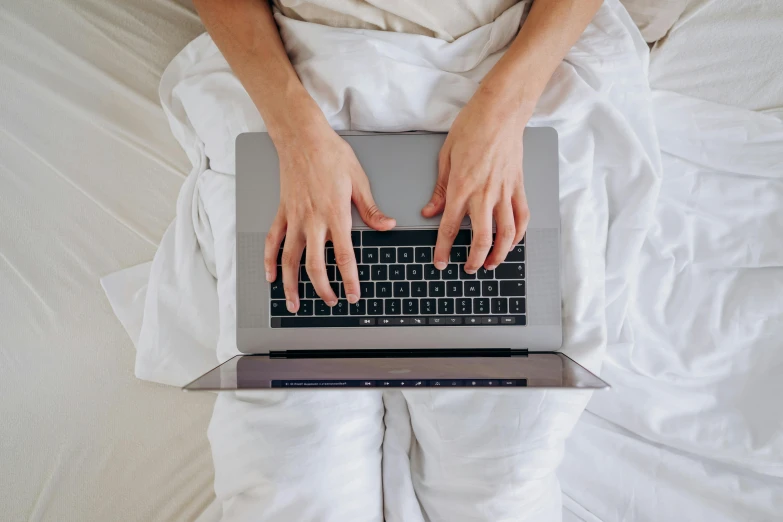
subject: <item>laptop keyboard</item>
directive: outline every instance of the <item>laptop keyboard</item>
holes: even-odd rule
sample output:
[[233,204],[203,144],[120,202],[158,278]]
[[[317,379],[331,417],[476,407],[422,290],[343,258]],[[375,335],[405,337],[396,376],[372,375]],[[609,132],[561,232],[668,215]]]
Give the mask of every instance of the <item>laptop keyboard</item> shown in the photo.
[[287,311],[283,287],[281,266],[277,267],[279,277],[270,287],[270,323],[273,328],[431,326],[526,325],[525,280],[525,249],[524,238],[507,256],[505,261],[494,270],[479,269],[476,274],[467,274],[463,268],[468,256],[472,232],[462,229],[455,239],[448,266],[441,272],[431,263],[438,230],[399,230],[385,232],[367,231],[353,231],[352,236],[361,289],[361,299],[355,304],[348,303],[331,246],[326,249],[327,273],[339,302],[331,308],[318,297],[304,267],[300,267],[299,291],[300,307],[296,315]]

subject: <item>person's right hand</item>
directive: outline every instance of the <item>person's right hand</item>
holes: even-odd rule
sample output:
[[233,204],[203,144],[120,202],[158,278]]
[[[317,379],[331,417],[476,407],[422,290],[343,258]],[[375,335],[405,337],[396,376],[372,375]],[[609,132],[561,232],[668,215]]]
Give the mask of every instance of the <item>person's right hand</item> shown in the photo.
[[351,237],[351,200],[355,204],[362,219],[371,228],[381,231],[389,230],[396,225],[396,221],[384,215],[375,204],[368,179],[349,144],[324,123],[315,125],[283,143],[276,143],[280,164],[280,178],[281,194],[277,215],[266,238],[264,259],[266,280],[273,283],[277,276],[277,255],[284,236],[285,240],[282,256],[282,273],[287,309],[294,314],[299,309],[298,280],[301,257],[306,245],[306,271],[318,295],[330,306],[335,306],[338,298],[333,291],[327,276],[325,257],[325,242],[332,240],[337,265],[341,275],[348,303],[356,303],[361,296],[356,263]]

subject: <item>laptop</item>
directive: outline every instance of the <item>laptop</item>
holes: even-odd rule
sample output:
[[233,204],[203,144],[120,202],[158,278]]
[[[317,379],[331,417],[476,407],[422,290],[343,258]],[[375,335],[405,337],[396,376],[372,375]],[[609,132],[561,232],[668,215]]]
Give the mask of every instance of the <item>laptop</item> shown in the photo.
[[558,350],[562,343],[558,138],[553,128],[527,128],[524,134],[524,181],[531,217],[525,237],[495,270],[480,269],[475,275],[463,271],[471,243],[470,219],[466,217],[452,247],[449,265],[440,272],[431,263],[440,218],[424,218],[420,211],[430,198],[437,175],[438,155],[447,134],[422,132],[394,133],[339,132],[352,148],[369,179],[376,202],[383,211],[397,220],[395,229],[378,233],[365,225],[354,208],[352,237],[361,286],[361,299],[355,304],[347,303],[331,247],[325,253],[329,277],[340,300],[332,309],[319,299],[302,265],[299,278],[300,310],[294,315],[286,310],[280,268],[275,283],[265,282],[263,261],[265,237],[276,214],[279,201],[279,165],[275,147],[266,133],[244,133],[236,139],[237,348],[243,354],[221,365],[185,387],[190,390],[255,389],[279,388],[296,389],[483,387],[529,387],[604,388],[607,384]]

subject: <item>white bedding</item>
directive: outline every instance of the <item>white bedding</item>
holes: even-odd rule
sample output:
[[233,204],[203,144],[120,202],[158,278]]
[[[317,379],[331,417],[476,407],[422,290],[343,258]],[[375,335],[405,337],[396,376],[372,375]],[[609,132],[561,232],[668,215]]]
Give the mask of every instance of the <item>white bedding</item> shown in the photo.
[[[615,2],[606,4],[553,77],[532,121],[536,125],[550,125],[558,129],[561,155],[561,214],[563,218],[565,351],[595,370],[599,367],[606,344],[630,340],[617,325],[623,324],[637,259],[657,194],[660,158],[650,111],[651,101],[645,74],[647,47],[624,10]],[[172,63],[161,80],[161,97],[174,132],[194,166],[179,196],[177,215],[153,261],[139,338],[136,372],[139,377],[174,384],[186,382],[208,366],[235,354],[234,213],[234,140],[239,133],[264,127],[250,100],[207,35],[192,42]],[[334,127],[367,130],[445,130],[517,30],[523,10],[521,3],[491,23],[451,43],[414,35],[329,28],[276,17],[296,70]],[[513,495],[495,509],[536,521],[545,504],[548,519],[559,517],[559,488],[553,478],[563,442],[585,403],[578,392],[560,393],[530,392],[510,400],[493,400],[471,391],[459,401],[433,394],[402,394],[411,413],[407,426],[422,447],[432,447],[430,456],[411,464],[410,487],[385,489],[386,516],[415,521],[422,516],[417,507],[406,516],[396,511],[399,506],[417,506],[412,487],[430,518],[447,521],[481,508],[481,488],[469,489],[479,497],[437,503],[423,492],[437,490],[447,481],[467,480],[471,467],[451,468],[454,476],[444,477],[436,471],[449,464],[435,456],[458,450],[440,431],[421,430],[429,416],[460,431],[453,415],[479,417],[492,411],[498,419],[523,419],[504,440],[517,475],[525,475],[526,496]],[[275,513],[310,521],[313,510],[322,514],[318,520],[350,519],[345,501],[313,505],[319,497],[298,498],[317,486],[319,474],[297,474],[299,458],[307,469],[332,469],[329,451],[308,447],[307,442],[331,431],[312,425],[313,435],[300,441],[303,425],[310,426],[316,414],[294,422],[305,394],[284,394],[254,400],[268,406],[247,407],[254,399],[231,400],[226,393],[219,399],[209,433],[216,465],[216,490],[232,520],[243,520],[255,509],[255,520],[266,520],[264,513]],[[334,468],[330,484],[346,483],[333,494],[342,499],[345,489],[364,484],[351,507],[374,521],[379,516],[373,471],[351,447],[350,480]],[[107,293],[121,318],[135,309],[126,302],[134,294],[126,291]],[[342,424],[340,415],[355,414],[359,404],[351,409],[335,404],[335,415],[324,420]],[[496,480],[510,463],[486,459],[484,473],[496,469]],[[284,471],[269,465],[281,453],[289,455]],[[376,431],[368,427],[355,445],[362,448]],[[377,403],[368,401],[367,420],[376,419]],[[331,411],[316,394],[312,406],[319,411]],[[385,466],[391,466],[386,450],[392,434],[388,430],[383,446]],[[384,477],[384,485],[407,481],[404,477]],[[111,278],[113,288],[126,277],[123,272]]]
[[56,522],[173,521],[193,520],[212,499],[213,468],[206,435],[213,396],[195,395],[138,381],[133,374],[134,349],[101,290],[99,277],[150,258],[174,212],[173,206],[188,162],[173,138],[158,103],[157,88],[162,69],[185,44],[202,30],[195,13],[171,1],[107,2],[102,0],[1,2],[0,12],[0,397],[0,520]]

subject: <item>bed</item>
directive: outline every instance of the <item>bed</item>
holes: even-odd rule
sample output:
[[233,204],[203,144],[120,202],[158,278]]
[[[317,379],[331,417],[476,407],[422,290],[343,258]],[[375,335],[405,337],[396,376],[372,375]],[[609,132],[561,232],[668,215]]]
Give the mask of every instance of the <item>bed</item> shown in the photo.
[[[133,343],[115,317],[99,283],[101,276],[149,260],[174,214],[176,197],[189,166],[160,109],[157,91],[160,74],[174,55],[203,30],[189,3],[170,0],[107,2],[96,0],[46,1],[0,7],[0,324],[0,438],[0,467],[7,471],[0,476],[0,500],[6,520],[73,521],[140,520],[211,520],[219,518],[212,491],[213,469],[206,432],[214,400],[212,395],[188,394],[135,379]],[[783,475],[774,460],[766,469],[711,459],[624,421],[624,412],[606,396],[593,401],[569,440],[560,474],[564,492],[564,521],[665,520],[769,520],[773,508],[782,513]],[[760,9],[759,18],[731,1],[684,1],[664,29],[653,23],[650,78],[654,88],[765,113],[776,119],[783,116],[783,87],[770,73],[783,70],[780,55],[759,56],[758,49],[780,49],[783,12],[774,0],[750,2]],[[723,34],[717,53],[709,34]],[[619,361],[623,352],[619,348],[609,356]]]

